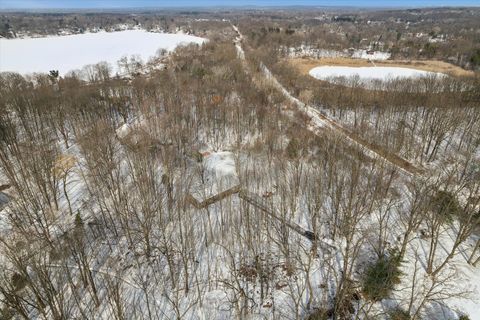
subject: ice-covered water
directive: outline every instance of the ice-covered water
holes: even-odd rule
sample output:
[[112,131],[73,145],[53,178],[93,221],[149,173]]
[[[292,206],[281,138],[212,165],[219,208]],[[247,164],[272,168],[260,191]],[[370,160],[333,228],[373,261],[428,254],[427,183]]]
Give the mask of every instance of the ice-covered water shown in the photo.
[[117,61],[124,56],[129,57],[133,55],[138,56],[145,62],[157,53],[158,49],[172,50],[182,44],[194,43],[199,44],[203,43],[206,39],[188,35],[178,34],[153,33],[142,30],[129,30],[118,32],[110,32],[89,33],[76,35],[21,39],[0,39],[0,72],[11,71],[26,74],[36,72],[48,72],[52,70],[58,70],[61,75],[73,70],[79,69],[86,65],[99,63],[104,61],[110,63],[115,72],[117,68]]
[[314,68],[309,72],[311,76],[321,80],[327,80],[339,77],[346,77],[346,78],[358,76],[360,81],[383,80],[388,80],[398,78],[412,78],[433,75],[434,73],[426,71],[408,68],[398,67],[378,67],[374,66],[370,67],[357,67],[335,66],[322,66]]

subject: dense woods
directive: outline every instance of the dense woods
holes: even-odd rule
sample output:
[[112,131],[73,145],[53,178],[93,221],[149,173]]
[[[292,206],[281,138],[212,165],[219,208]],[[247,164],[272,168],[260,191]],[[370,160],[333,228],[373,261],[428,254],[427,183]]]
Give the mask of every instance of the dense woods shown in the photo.
[[[288,38],[299,35],[293,24],[278,37],[241,17],[238,26],[246,38],[241,42],[228,21],[213,23],[208,44],[179,47],[163,61],[167,67],[144,74],[129,71],[125,77],[113,76],[106,65],[90,66],[84,74],[23,76],[13,73],[0,73],[0,192],[9,198],[0,210],[0,313],[4,319],[244,319],[255,316],[273,319],[434,319],[440,312],[456,320],[467,312],[451,305],[449,299],[471,299],[470,275],[477,274],[480,263],[480,85],[478,77],[426,78],[375,83],[368,89],[347,78],[331,84],[303,76],[286,61],[279,48],[293,45]],[[310,105],[338,126],[313,127],[311,116],[293,102],[289,94]],[[419,170],[409,171],[392,159],[396,156]],[[124,60],[125,70],[135,70],[135,61]],[[314,32],[304,36],[335,42]]]

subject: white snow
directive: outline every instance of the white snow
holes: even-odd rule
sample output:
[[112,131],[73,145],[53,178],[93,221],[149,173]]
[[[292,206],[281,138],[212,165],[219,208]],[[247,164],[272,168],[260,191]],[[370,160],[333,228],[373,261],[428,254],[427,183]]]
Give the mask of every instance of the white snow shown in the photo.
[[433,75],[434,73],[426,71],[408,68],[398,67],[357,67],[335,66],[319,66],[321,67],[316,67],[310,70],[309,74],[314,77],[321,80],[328,80],[332,78],[343,77],[351,77],[358,76],[362,80],[389,80],[397,78],[412,78]]
[[201,173],[202,179],[191,185],[190,190],[192,196],[200,202],[204,201],[206,199],[239,185],[239,181],[237,173],[237,168],[234,154],[229,151],[203,151],[202,154],[203,158],[201,166]]
[[155,55],[158,49],[174,50],[178,45],[192,43],[201,44],[207,40],[198,37],[181,34],[152,33],[142,30],[126,30],[128,31],[114,32],[110,33],[106,32],[79,34],[81,35],[57,36],[29,39],[0,39],[0,72],[10,71],[25,74],[37,72],[48,72],[52,70],[58,70],[62,76],[70,71],[81,68],[86,65],[99,63],[105,61],[115,67],[118,60],[125,56],[138,56],[144,61]]
[[291,47],[287,48],[283,47],[282,50],[286,50],[288,56],[292,58],[303,57],[310,57],[318,59],[323,58],[330,58],[349,57],[350,55],[347,50],[343,51],[330,50],[328,49],[315,48],[306,45],[302,45],[298,47]]
[[387,52],[367,50],[363,49],[345,49],[341,51],[313,47],[308,45],[301,45],[296,47],[281,47],[281,51],[285,53],[291,58],[305,57],[309,57],[317,59],[326,58],[337,58],[344,57],[356,59],[375,60],[387,60],[391,57],[391,53]]
[[372,51],[362,50],[355,50],[355,51],[352,56],[352,58],[360,59],[375,60],[388,60],[391,56],[391,54],[387,52],[376,51],[370,52]]
[[234,157],[232,152],[224,151],[220,152],[213,152],[204,158],[205,163],[205,167],[208,172],[211,172],[216,179],[235,179],[237,175],[236,173],[236,169]]
[[[440,286],[431,292],[438,292],[435,294],[442,304],[435,305],[435,299],[432,299],[432,305],[428,306],[427,312],[422,319],[434,320],[441,319],[457,319],[454,313],[463,314],[467,314],[471,320],[480,320],[480,270],[467,263],[466,258],[470,252],[468,248],[474,245],[476,237],[472,237],[462,246],[444,269],[437,277],[438,283],[445,282]],[[407,257],[402,265],[401,269],[403,273],[402,279],[402,283],[398,286],[393,295],[395,300],[400,301],[408,301],[413,285],[418,293],[424,291],[431,283],[431,278],[421,266],[425,266],[427,257],[421,254],[422,252],[427,253],[430,239],[421,239],[417,237],[411,241]],[[437,263],[446,257],[449,249],[453,246],[453,242],[455,235],[453,229],[445,228],[440,236],[440,242],[443,248],[437,252]],[[419,267],[418,265],[416,284],[413,281],[413,276],[415,272],[415,255],[419,253]],[[439,299],[443,296],[447,298]]]

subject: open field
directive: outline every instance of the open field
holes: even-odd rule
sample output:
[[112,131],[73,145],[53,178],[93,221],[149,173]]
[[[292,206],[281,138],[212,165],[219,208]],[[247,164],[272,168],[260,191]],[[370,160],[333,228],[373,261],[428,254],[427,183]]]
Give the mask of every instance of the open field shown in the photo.
[[[398,60],[387,60],[374,63],[375,66],[398,67],[402,67],[413,68],[424,71],[444,73],[456,76],[473,76],[475,72],[463,69],[459,67],[442,61],[428,60],[422,61],[414,60],[410,61]],[[358,67],[373,66],[372,62],[364,59],[340,58],[324,58],[320,59],[302,58],[294,58],[289,60],[290,63],[297,68],[304,74],[308,75],[311,69],[320,66],[341,66]]]

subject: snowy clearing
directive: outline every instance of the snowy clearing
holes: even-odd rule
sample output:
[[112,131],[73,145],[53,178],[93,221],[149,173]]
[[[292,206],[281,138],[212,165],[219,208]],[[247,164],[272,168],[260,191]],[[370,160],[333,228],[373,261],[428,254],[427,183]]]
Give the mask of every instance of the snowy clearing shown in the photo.
[[355,67],[333,66],[320,66],[312,69],[309,73],[312,76],[317,79],[324,80],[341,77],[349,77],[358,76],[361,81],[382,80],[380,81],[391,80],[397,78],[412,78],[433,75],[443,75],[441,74],[415,69],[399,67]]
[[0,72],[18,72],[22,74],[37,72],[48,72],[52,70],[58,70],[61,75],[89,64],[94,64],[105,61],[111,64],[117,70],[116,62],[125,56],[139,56],[144,62],[154,56],[159,49],[173,50],[179,45],[192,43],[201,44],[205,42],[204,38],[181,34],[175,34],[153,33],[142,30],[128,30],[119,32],[104,32],[65,36],[57,36],[27,39],[0,39]]

